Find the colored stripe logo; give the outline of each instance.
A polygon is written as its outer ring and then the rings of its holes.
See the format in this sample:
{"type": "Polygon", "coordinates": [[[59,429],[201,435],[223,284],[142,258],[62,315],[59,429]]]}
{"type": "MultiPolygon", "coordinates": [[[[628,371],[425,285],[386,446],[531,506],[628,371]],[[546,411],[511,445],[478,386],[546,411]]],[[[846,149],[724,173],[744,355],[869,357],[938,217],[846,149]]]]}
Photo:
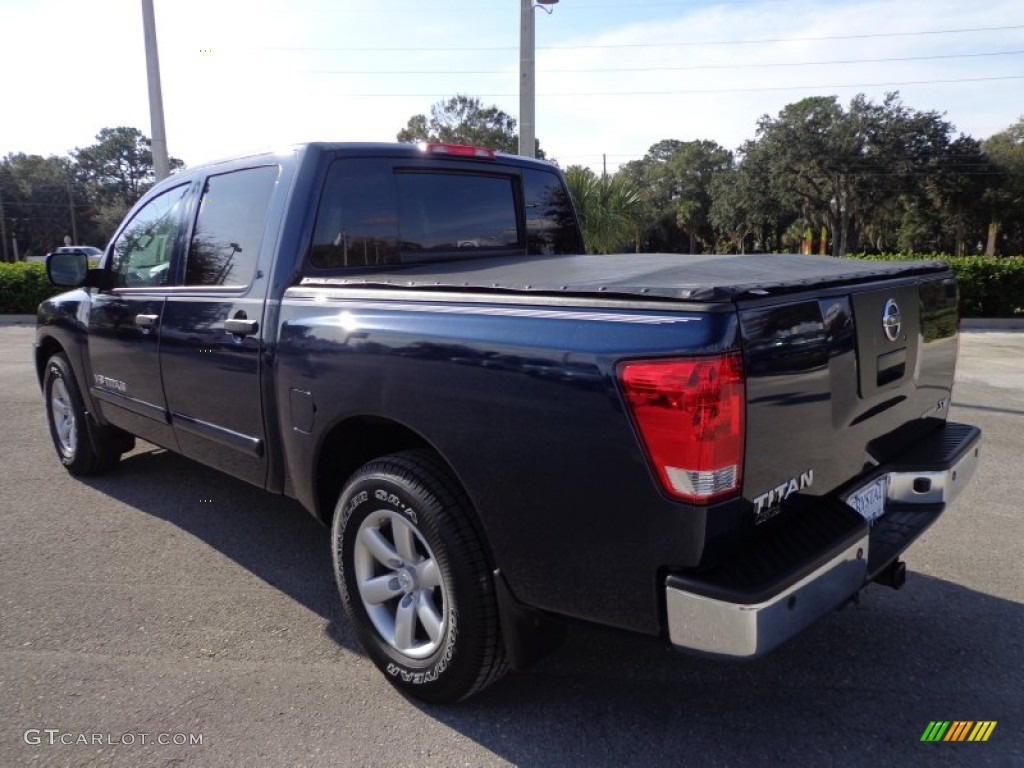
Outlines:
{"type": "Polygon", "coordinates": [[[940,741],[955,742],[979,742],[988,741],[998,721],[930,721],[919,741],[926,742],[936,742],[940,741]]]}

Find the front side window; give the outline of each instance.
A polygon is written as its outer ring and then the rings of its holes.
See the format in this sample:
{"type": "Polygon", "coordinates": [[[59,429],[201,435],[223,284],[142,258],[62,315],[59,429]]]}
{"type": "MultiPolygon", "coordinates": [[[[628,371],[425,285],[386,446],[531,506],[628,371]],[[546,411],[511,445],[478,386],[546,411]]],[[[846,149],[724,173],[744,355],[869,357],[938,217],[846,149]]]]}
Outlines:
{"type": "Polygon", "coordinates": [[[188,185],[184,184],[167,191],[154,198],[138,211],[113,244],[111,267],[114,274],[114,287],[151,287],[168,285],[170,276],[170,266],[175,242],[182,225],[182,214],[188,185]]]}
{"type": "Polygon", "coordinates": [[[251,282],[255,273],[271,198],[278,175],[278,166],[266,166],[211,176],[205,185],[189,250],[186,271],[186,286],[246,286],[251,282]]]}

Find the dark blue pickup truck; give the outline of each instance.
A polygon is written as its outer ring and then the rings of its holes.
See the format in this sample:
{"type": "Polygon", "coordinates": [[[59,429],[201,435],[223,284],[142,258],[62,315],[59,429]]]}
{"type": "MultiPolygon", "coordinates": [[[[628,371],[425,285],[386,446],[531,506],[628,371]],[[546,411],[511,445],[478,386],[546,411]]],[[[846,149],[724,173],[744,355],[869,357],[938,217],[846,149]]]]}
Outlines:
{"type": "Polygon", "coordinates": [[[660,636],[676,647],[724,657],[759,657],[854,597],[871,581],[900,586],[906,574],[900,555],[968,483],[978,460],[979,429],[947,422],[958,344],[957,287],[943,262],[871,263],[798,256],[585,255],[575,212],[559,170],[545,163],[454,145],[308,144],[283,153],[247,157],[179,173],[156,186],[130,211],[95,270],[78,254],[54,254],[47,263],[52,282],[73,289],[40,305],[35,361],[58,457],[73,475],[109,470],[141,438],[299,502],[330,528],[337,580],[348,619],[374,662],[399,689],[429,702],[462,699],[554,647],[568,618],[660,636]]]}

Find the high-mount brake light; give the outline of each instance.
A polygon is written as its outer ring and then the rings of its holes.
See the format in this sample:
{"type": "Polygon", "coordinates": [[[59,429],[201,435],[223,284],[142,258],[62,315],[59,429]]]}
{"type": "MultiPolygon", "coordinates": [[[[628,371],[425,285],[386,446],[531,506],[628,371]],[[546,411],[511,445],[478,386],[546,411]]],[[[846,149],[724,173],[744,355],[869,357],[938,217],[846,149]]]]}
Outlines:
{"type": "Polygon", "coordinates": [[[693,503],[706,504],[737,494],[741,488],[744,450],[745,382],[739,352],[711,357],[636,361],[621,364],[618,369],[620,385],[648,458],[665,492],[673,497],[693,503]]]}
{"type": "Polygon", "coordinates": [[[421,146],[424,150],[431,154],[459,157],[473,157],[471,158],[494,160],[496,157],[496,151],[492,149],[451,143],[428,143],[421,146]]]}

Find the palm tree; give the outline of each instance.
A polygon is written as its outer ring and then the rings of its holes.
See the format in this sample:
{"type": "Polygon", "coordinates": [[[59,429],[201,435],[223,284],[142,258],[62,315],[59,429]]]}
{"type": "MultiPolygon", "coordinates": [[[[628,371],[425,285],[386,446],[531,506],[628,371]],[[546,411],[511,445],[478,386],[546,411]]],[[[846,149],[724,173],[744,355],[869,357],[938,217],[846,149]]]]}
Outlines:
{"type": "Polygon", "coordinates": [[[627,250],[633,243],[637,229],[643,215],[643,202],[640,194],[629,178],[622,174],[599,176],[590,169],[582,166],[570,166],[565,173],[568,188],[575,204],[587,249],[591,253],[609,253],[627,250]]]}

